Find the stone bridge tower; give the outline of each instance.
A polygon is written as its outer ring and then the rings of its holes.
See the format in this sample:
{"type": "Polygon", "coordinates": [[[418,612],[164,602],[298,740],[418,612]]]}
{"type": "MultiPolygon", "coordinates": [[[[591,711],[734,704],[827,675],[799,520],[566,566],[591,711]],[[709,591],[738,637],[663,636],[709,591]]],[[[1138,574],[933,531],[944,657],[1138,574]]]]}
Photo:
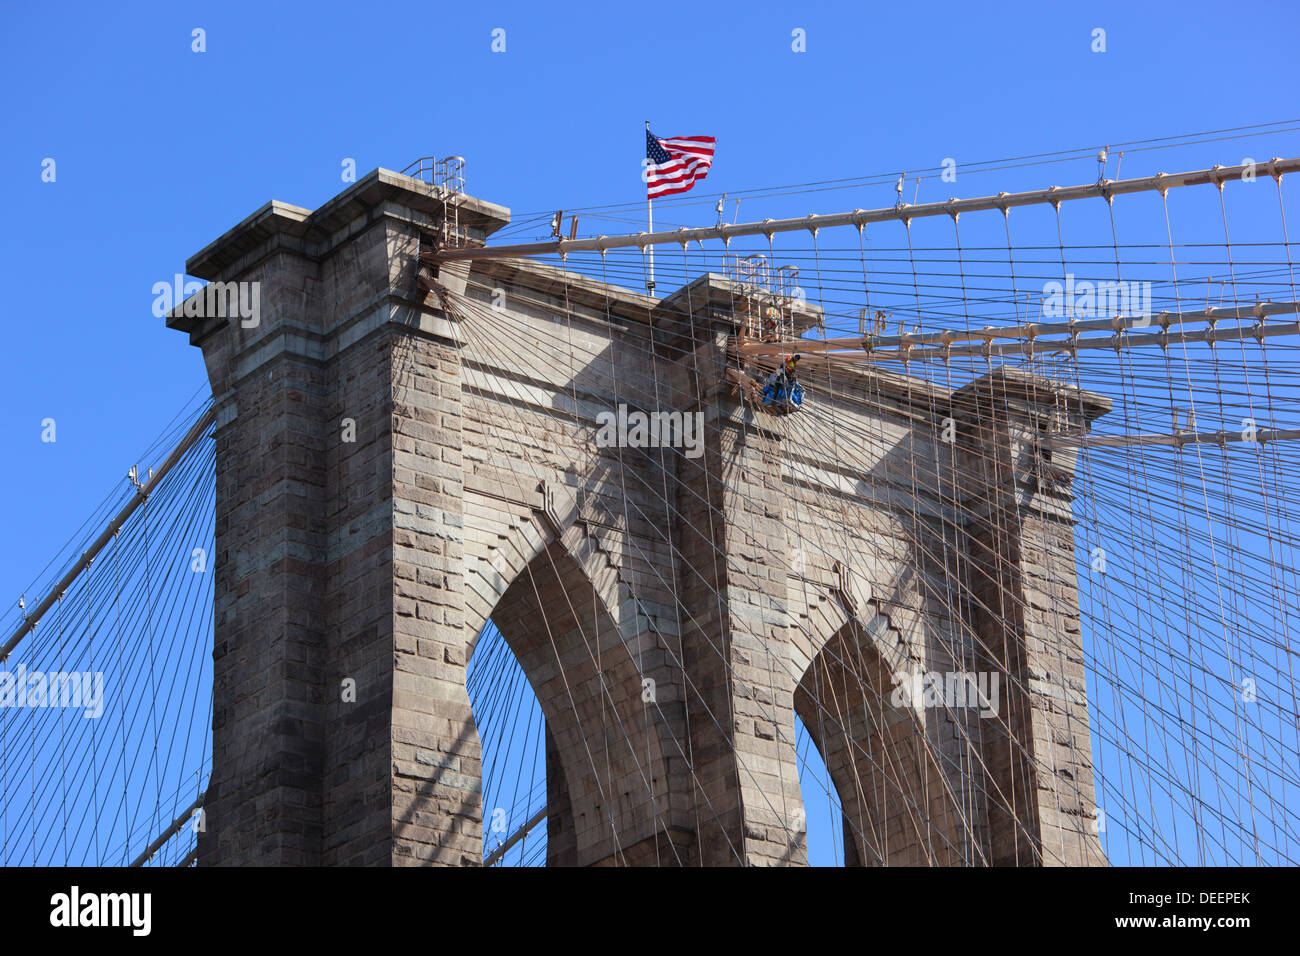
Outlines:
{"type": "Polygon", "coordinates": [[[464,676],[481,628],[494,619],[536,692],[547,723],[548,856],[553,865],[805,864],[794,738],[797,713],[820,748],[844,808],[846,858],[863,865],[1104,863],[1097,840],[1067,461],[1043,452],[1042,435],[1063,425],[1080,429],[1108,408],[1102,398],[1002,369],[953,392],[886,372],[820,372],[830,389],[806,411],[783,419],[757,413],[737,396],[727,348],[744,291],[707,273],[661,300],[523,259],[440,264],[430,254],[453,220],[461,243],[480,244],[510,220],[505,208],[378,169],[314,211],[272,201],[187,261],[189,274],[212,281],[261,283],[258,322],[174,313],[167,322],[202,350],[216,403],[217,464],[213,762],[199,864],[474,865],[482,859],[481,752],[464,676]],[[704,434],[695,450],[598,447],[598,416],[622,407],[701,414],[704,434]],[[1001,672],[989,709],[932,707],[897,693],[910,674],[1001,672]]]}

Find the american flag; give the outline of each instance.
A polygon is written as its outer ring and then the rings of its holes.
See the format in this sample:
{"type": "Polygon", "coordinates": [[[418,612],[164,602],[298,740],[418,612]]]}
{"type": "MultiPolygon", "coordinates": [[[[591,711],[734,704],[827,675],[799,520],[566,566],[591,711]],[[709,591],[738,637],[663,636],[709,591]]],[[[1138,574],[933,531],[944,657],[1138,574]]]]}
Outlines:
{"type": "Polygon", "coordinates": [[[647,130],[646,135],[647,162],[646,167],[647,198],[651,198],[689,191],[697,180],[705,178],[712,163],[716,140],[712,137],[695,136],[660,139],[647,130]]]}

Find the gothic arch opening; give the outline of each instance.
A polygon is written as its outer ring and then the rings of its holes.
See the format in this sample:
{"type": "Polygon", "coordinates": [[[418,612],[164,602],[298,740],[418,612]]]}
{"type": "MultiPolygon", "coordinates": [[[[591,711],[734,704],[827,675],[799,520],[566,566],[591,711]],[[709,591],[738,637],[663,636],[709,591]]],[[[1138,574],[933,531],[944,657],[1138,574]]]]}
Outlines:
{"type": "Polygon", "coordinates": [[[644,706],[642,674],[628,643],[629,623],[616,621],[606,599],[568,549],[558,538],[540,550],[501,594],[471,651],[468,685],[482,740],[484,791],[483,821],[485,858],[544,808],[544,840],[537,820],[532,835],[507,849],[508,862],[556,865],[631,865],[663,861],[665,822],[668,810],[665,759],[653,712],[644,706]]]}
{"type": "Polygon", "coordinates": [[[844,866],[844,847],[843,810],[838,791],[831,777],[817,745],[801,718],[795,714],[795,745],[804,817],[804,828],[808,866],[844,866]]]}
{"type": "Polygon", "coordinates": [[[926,716],[898,701],[891,673],[868,630],[855,619],[844,624],[816,654],[795,691],[795,712],[823,761],[839,801],[844,865],[944,865],[952,862],[961,849],[937,756],[925,726],[926,716]]]}
{"type": "Polygon", "coordinates": [[[515,655],[490,618],[477,638],[468,666],[466,684],[481,745],[483,828],[483,859],[488,866],[545,866],[548,860],[546,723],[538,699],[515,655]]]}

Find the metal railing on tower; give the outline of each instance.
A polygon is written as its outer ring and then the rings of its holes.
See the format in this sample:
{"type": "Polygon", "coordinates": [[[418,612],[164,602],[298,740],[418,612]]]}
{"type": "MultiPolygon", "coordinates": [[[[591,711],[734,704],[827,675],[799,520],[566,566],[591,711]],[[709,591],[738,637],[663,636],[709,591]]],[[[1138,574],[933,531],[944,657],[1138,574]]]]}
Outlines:
{"type": "Polygon", "coordinates": [[[463,245],[459,221],[459,202],[454,198],[465,194],[465,159],[459,156],[438,157],[428,156],[419,158],[399,172],[404,175],[432,184],[444,202],[446,210],[442,226],[441,245],[458,247],[463,245]]]}

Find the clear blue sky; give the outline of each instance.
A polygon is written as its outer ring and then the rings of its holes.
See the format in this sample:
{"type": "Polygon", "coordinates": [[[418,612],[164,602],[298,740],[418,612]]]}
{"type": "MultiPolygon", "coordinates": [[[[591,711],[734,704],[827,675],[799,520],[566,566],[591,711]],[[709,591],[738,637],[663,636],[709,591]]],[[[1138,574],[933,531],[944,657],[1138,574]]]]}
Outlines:
{"type": "MultiPolygon", "coordinates": [[[[662,135],[708,134],[720,144],[706,192],[932,168],[949,156],[962,163],[1288,119],[1298,112],[1287,76],[1300,26],[1300,7],[1263,2],[1226,14],[1222,4],[1061,4],[657,3],[653,19],[644,4],[316,3],[22,4],[7,9],[0,31],[4,142],[0,155],[0,272],[5,298],[0,427],[6,453],[0,484],[7,506],[0,527],[0,602],[14,599],[186,400],[207,382],[198,353],[152,314],[152,285],[182,271],[187,257],[271,198],[313,208],[341,190],[341,162],[353,157],[360,175],[377,166],[399,169],[421,154],[467,157],[467,192],[523,212],[639,200],[643,119],[662,135]],[[57,421],[57,443],[40,441],[44,418],[57,421]],[[194,28],[206,30],[206,53],[191,52],[194,28]],[[505,29],[506,52],[491,52],[493,29],[505,29]],[[42,160],[56,160],[56,182],[42,182],[42,160]],[[1097,27],[1106,30],[1106,53],[1090,50],[1097,27]],[[790,49],[795,28],[806,33],[806,53],[790,49]]],[[[743,204],[742,219],[893,204],[891,186],[743,204]]],[[[1091,161],[1066,170],[1030,170],[957,182],[921,199],[1088,181],[1097,173],[1091,161]]],[[[1235,163],[1249,148],[1228,142],[1209,162],[1235,163]]],[[[678,216],[693,225],[712,222],[711,205],[678,216]]]]}
{"type": "MultiPolygon", "coordinates": [[[[342,189],[340,163],[354,157],[361,173],[380,165],[398,169],[420,155],[457,153],[468,159],[468,192],[525,211],[638,200],[643,119],[663,135],[707,133],[720,141],[709,192],[931,167],[947,156],[966,162],[1285,119],[1297,113],[1294,93],[1283,79],[1300,19],[1294,4],[1263,3],[1236,17],[1207,2],[1145,8],[1128,3],[979,5],[958,4],[661,3],[657,27],[639,5],[259,3],[27,4],[8,9],[0,33],[0,74],[5,146],[0,152],[0,275],[6,295],[4,373],[0,378],[0,432],[8,440],[0,484],[12,506],[0,528],[0,579],[12,590],[31,580],[34,560],[53,551],[206,377],[196,350],[152,314],[152,284],[184,271],[185,258],[271,198],[313,208],[342,189]],[[1091,30],[1107,30],[1107,53],[1091,53],[1091,30]],[[57,420],[57,443],[41,443],[41,420],[57,420]],[[491,30],[506,29],[506,53],[491,53],[491,30]],[[191,52],[191,29],[205,29],[207,53],[191,52]],[[56,160],[56,183],[41,182],[42,159],[56,160]],[[794,28],[806,30],[807,53],[791,52],[794,28]]],[[[829,193],[741,207],[753,217],[893,204],[892,188],[878,186],[872,194],[829,193]]],[[[1075,170],[1025,173],[1024,186],[1096,175],[1090,162],[1075,170]]],[[[944,188],[958,195],[1015,187],[985,176],[944,188]]],[[[700,225],[713,220],[707,205],[693,214],[700,225]]]]}

